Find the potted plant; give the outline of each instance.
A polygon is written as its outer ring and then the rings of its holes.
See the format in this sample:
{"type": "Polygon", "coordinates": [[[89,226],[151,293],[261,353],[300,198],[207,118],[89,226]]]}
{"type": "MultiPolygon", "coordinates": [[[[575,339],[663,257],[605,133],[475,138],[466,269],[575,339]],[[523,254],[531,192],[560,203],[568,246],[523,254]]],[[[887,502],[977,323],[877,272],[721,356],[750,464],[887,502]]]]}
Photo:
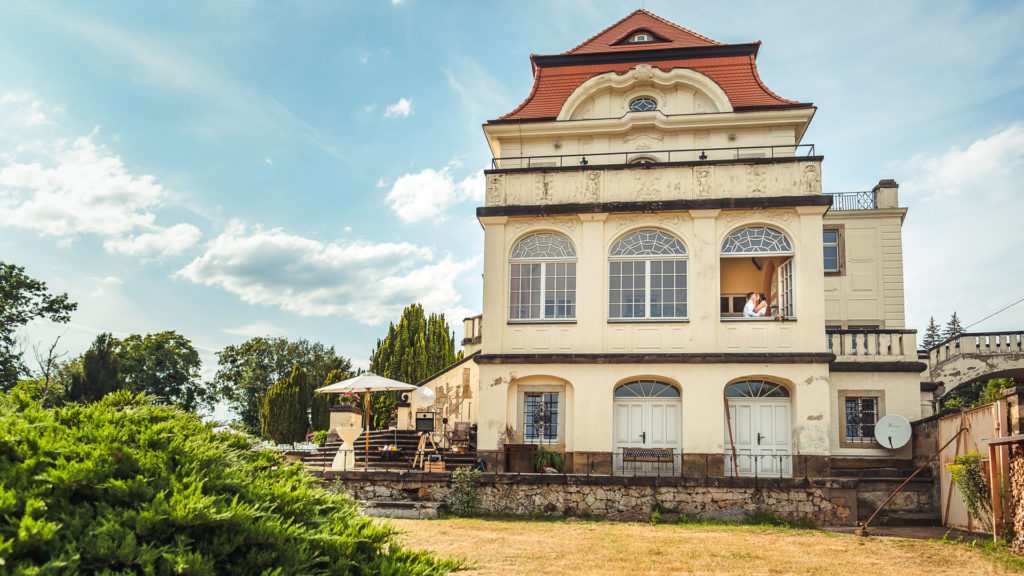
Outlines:
{"type": "Polygon", "coordinates": [[[546,468],[552,468],[561,472],[564,465],[564,460],[562,455],[558,452],[552,451],[540,446],[534,454],[534,462],[536,471],[543,473],[546,468]]]}

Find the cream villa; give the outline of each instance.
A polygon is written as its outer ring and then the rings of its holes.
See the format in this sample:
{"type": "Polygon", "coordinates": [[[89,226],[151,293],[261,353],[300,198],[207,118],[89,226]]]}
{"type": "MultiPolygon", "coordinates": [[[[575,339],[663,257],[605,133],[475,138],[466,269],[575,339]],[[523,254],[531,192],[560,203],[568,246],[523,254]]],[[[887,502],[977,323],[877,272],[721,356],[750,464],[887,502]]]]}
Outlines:
{"type": "MultiPolygon", "coordinates": [[[[467,351],[476,355],[458,373],[472,374],[478,453],[495,471],[506,470],[510,454],[539,445],[563,453],[569,472],[628,474],[823,476],[834,457],[887,458],[894,454],[873,439],[876,420],[891,413],[919,420],[924,412],[914,330],[905,330],[901,228],[907,210],[898,206],[897,183],[884,179],[869,192],[825,195],[821,188],[821,155],[802,139],[816,110],[812,104],[787,100],[769,90],[756,71],[759,43],[722,44],[639,10],[564,54],[531,56],[534,84],[521,106],[483,127],[495,161],[486,174],[486,204],[476,210],[485,237],[483,315],[467,320],[467,351]],[[625,448],[649,448],[653,454],[671,454],[671,463],[622,462],[625,448]],[[756,303],[745,314],[749,292],[756,303]]],[[[910,445],[894,453],[909,459],[910,445]]]]}

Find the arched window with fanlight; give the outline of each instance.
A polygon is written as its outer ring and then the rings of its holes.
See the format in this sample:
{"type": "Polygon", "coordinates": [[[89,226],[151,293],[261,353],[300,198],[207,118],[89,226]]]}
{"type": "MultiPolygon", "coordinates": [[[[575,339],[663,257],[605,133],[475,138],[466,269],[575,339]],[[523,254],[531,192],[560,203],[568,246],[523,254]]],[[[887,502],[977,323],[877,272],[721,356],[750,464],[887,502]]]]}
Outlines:
{"type": "Polygon", "coordinates": [[[726,387],[726,396],[729,398],[790,398],[790,392],[783,386],[767,380],[744,380],[746,381],[736,382],[731,384],[726,387]]]}
{"type": "Polygon", "coordinates": [[[614,392],[614,397],[619,398],[680,398],[680,393],[678,388],[669,384],[655,380],[638,380],[636,381],[628,382],[617,387],[614,392]]]}
{"type": "Polygon", "coordinates": [[[724,239],[721,249],[721,313],[723,318],[751,320],[785,318],[795,318],[793,269],[794,246],[784,232],[771,227],[758,225],[740,228],[733,231],[724,239]],[[750,301],[752,293],[755,302],[750,301]]]}
{"type": "Polygon", "coordinates": [[[562,321],[576,319],[576,250],[571,241],[564,236],[556,233],[543,232],[530,235],[520,240],[512,247],[510,259],[509,319],[515,321],[542,320],[562,321]]]}
{"type": "Polygon", "coordinates": [[[609,319],[616,320],[639,319],[687,319],[687,249],[677,237],[660,230],[640,230],[628,234],[613,244],[609,254],[609,319]]]}

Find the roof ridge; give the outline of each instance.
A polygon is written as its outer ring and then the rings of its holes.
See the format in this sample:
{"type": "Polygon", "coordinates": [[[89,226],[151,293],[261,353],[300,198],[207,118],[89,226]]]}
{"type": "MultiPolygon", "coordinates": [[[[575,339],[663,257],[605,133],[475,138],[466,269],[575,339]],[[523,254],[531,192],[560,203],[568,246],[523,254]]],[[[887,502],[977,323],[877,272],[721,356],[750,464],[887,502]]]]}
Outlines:
{"type": "Polygon", "coordinates": [[[640,9],[634,11],[587,39],[563,54],[569,54],[599,37],[635,14],[641,12],[645,12],[644,10],[640,9]]]}
{"type": "Polygon", "coordinates": [[[726,45],[723,43],[719,42],[695,32],[657,15],[644,9],[640,9],[634,12],[641,12],[646,14],[669,25],[679,29],[708,42],[717,45],[726,45]]]}
{"type": "Polygon", "coordinates": [[[644,9],[637,9],[574,47],[562,54],[572,54],[581,48],[607,33],[627,20],[639,14],[645,15],[688,35],[713,45],[726,45],[726,44],[716,41],[677,24],[644,9]]]}

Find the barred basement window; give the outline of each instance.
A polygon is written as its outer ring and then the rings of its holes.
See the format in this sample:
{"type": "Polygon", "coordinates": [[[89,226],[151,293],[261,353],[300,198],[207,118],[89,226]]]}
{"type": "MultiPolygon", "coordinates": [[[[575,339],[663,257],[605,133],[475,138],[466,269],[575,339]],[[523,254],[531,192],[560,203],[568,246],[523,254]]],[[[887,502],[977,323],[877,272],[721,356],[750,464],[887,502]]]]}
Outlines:
{"type": "Polygon", "coordinates": [[[528,443],[551,444],[558,442],[558,420],[559,412],[557,392],[539,392],[535,393],[524,393],[524,442],[528,443]]]}
{"type": "Polygon", "coordinates": [[[874,442],[874,430],[878,417],[878,399],[874,397],[854,397],[846,396],[845,401],[845,436],[847,442],[866,443],[874,442]]]}

